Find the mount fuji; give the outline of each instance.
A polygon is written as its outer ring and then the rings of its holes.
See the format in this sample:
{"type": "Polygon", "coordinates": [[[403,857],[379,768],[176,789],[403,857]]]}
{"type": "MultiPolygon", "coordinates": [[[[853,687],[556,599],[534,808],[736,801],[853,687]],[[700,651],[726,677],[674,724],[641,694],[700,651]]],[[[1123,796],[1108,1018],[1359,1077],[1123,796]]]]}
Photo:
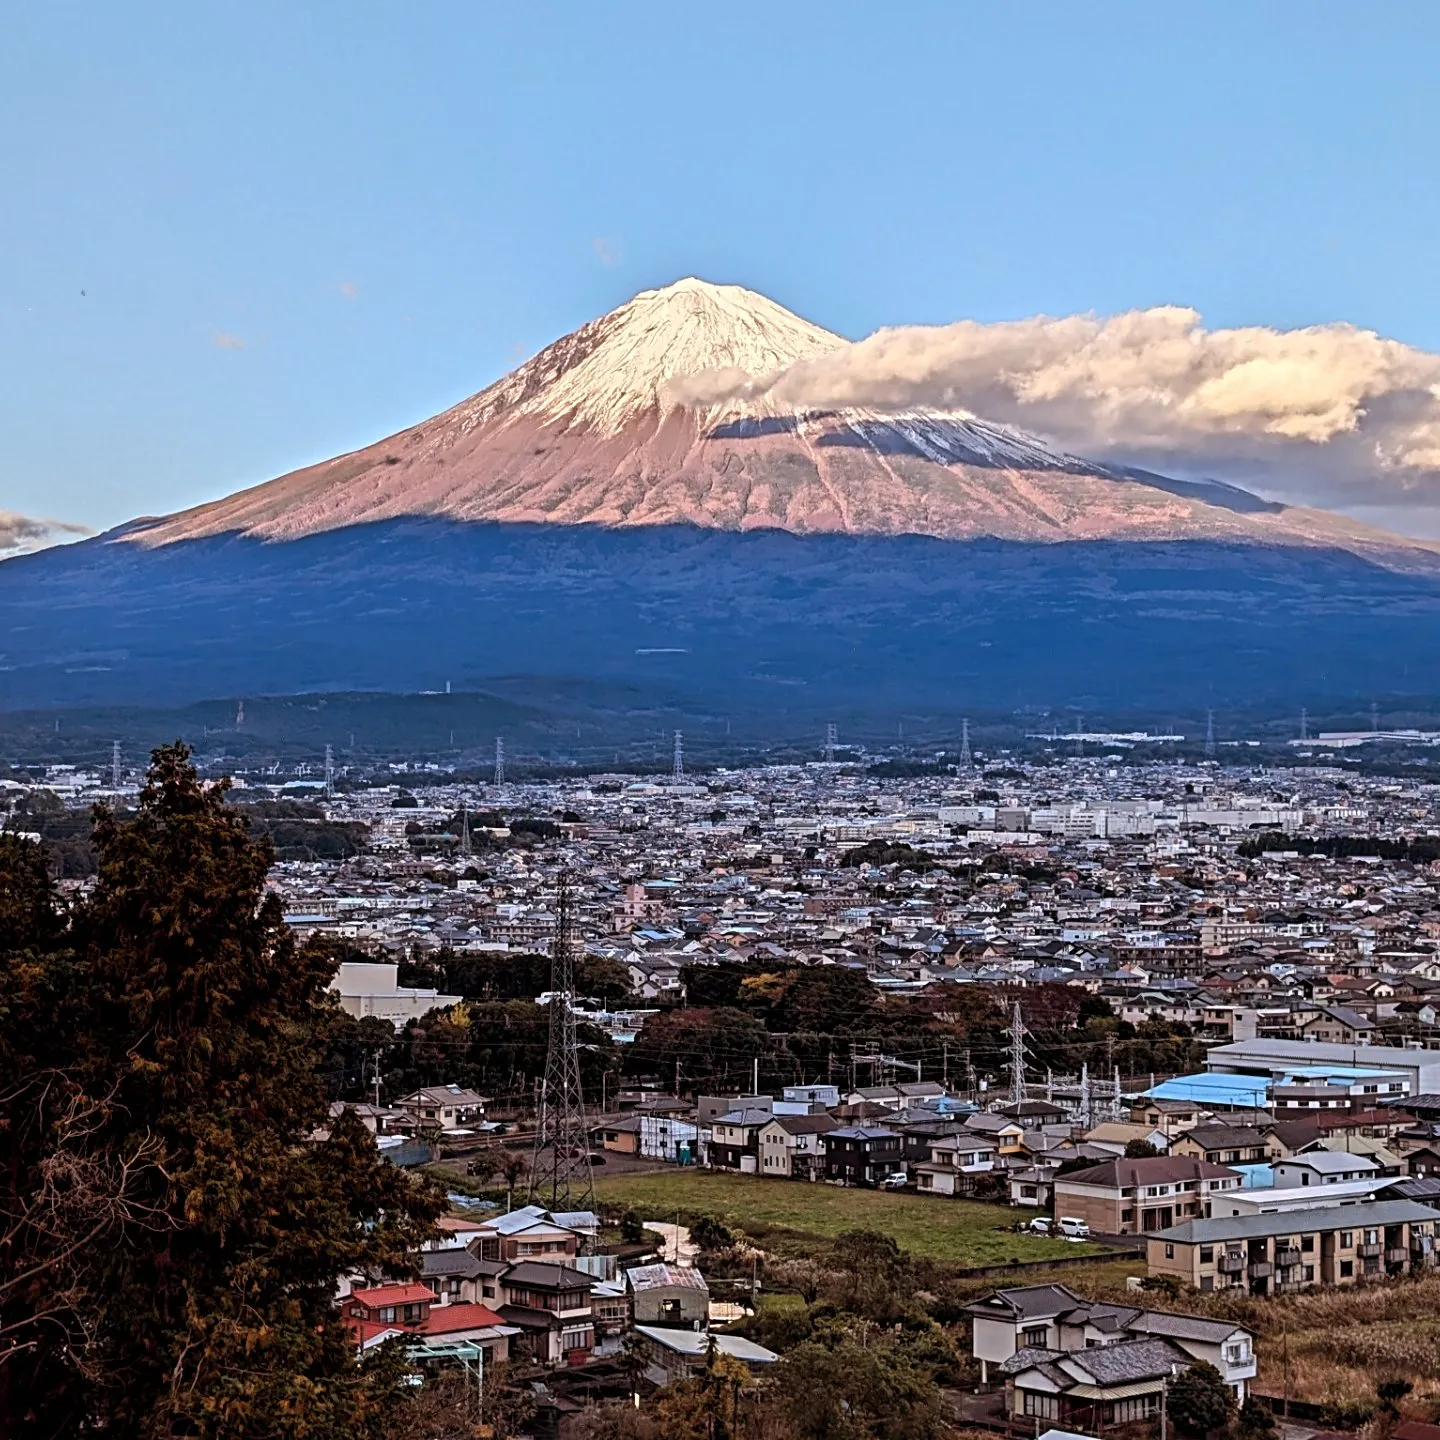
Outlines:
{"type": "Polygon", "coordinates": [[[663,700],[709,715],[1081,704],[1202,708],[1212,703],[1424,690],[1440,659],[1440,551],[1319,510],[1279,505],[1220,482],[1180,480],[1069,455],[1037,437],[961,412],[798,411],[758,401],[688,404],[686,380],[709,371],[774,372],[849,342],[742,288],[690,279],[648,292],[566,336],[469,400],[368,447],[171,516],[136,521],[102,537],[0,563],[0,706],[192,701],[206,696],[493,686],[526,677],[578,691],[602,685],[640,709],[663,700]]]}

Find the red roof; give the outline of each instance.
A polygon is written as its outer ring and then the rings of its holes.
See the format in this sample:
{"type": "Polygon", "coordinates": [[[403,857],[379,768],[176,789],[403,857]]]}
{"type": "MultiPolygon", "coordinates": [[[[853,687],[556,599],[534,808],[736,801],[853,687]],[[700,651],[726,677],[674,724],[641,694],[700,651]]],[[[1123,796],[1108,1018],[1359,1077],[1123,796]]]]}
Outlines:
{"type": "MultiPolygon", "coordinates": [[[[406,1333],[436,1337],[505,1325],[502,1317],[484,1305],[468,1303],[455,1303],[447,1305],[434,1305],[424,1320],[419,1322],[387,1322],[364,1320],[346,1314],[342,1318],[358,1343],[363,1344],[379,1336],[406,1333]]],[[[395,1290],[403,1287],[388,1287],[395,1290]]]]}
{"type": "Polygon", "coordinates": [[[345,1303],[353,1300],[369,1308],[431,1302],[437,1298],[431,1288],[418,1283],[398,1283],[380,1287],[353,1290],[345,1303]]]}
{"type": "Polygon", "coordinates": [[[485,1305],[476,1303],[452,1303],[444,1306],[434,1306],[418,1327],[421,1332],[430,1335],[442,1334],[501,1325],[505,1323],[502,1317],[485,1305]]]}

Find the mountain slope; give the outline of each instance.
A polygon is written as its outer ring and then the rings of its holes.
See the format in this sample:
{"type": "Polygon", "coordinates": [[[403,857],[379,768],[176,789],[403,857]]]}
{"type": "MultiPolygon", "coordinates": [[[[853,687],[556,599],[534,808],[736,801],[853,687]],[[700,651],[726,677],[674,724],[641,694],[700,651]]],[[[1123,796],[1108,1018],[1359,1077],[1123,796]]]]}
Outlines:
{"type": "Polygon", "coordinates": [[[1406,552],[1420,563],[1428,550],[1325,512],[1275,505],[1223,484],[1188,482],[1097,464],[1056,450],[1041,439],[961,413],[783,412],[745,401],[696,409],[677,402],[676,382],[701,372],[730,369],[763,374],[849,343],[748,290],[690,279],[647,292],[549,346],[521,368],[444,413],[364,449],[128,532],[150,545],[236,531],[277,541],[351,525],[420,515],[461,520],[617,526],[687,524],[720,529],[1057,541],[1084,539],[1184,539],[1337,546],[1361,553],[1406,552]]]}
{"type": "Polygon", "coordinates": [[[766,734],[831,716],[1067,704],[1184,711],[1231,703],[1427,692],[1440,670],[1440,551],[1318,512],[1275,505],[1233,487],[1096,464],[967,414],[788,413],[743,402],[697,410],[677,402],[686,376],[732,366],[756,374],[848,343],[761,297],[692,280],[644,294],[556,343],[475,397],[378,444],[196,509],[0,565],[0,707],[190,702],[204,697],[354,691],[504,690],[630,696],[637,716],[682,703],[699,731],[747,713],[766,734]]]}

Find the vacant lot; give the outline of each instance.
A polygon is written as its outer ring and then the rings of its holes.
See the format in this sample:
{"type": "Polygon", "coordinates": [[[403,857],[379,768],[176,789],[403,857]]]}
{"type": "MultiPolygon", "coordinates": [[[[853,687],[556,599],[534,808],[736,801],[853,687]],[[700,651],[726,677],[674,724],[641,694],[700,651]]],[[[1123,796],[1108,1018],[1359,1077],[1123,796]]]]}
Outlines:
{"type": "Polygon", "coordinates": [[[596,1195],[601,1204],[631,1207],[645,1220],[664,1220],[709,1215],[755,1238],[762,1248],[795,1253],[850,1229],[867,1228],[892,1236],[902,1247],[916,1255],[967,1266],[1068,1258],[1093,1252],[1097,1247],[1015,1233],[1013,1226],[1035,1213],[998,1205],[691,1170],[675,1170],[662,1173],[596,1178],[596,1195]]]}

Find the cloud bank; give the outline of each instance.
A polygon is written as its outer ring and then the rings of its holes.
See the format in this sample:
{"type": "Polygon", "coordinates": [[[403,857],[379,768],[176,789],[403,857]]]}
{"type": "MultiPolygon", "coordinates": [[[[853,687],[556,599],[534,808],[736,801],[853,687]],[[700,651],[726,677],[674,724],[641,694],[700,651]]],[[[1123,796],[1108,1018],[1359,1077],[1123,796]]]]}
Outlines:
{"type": "Polygon", "coordinates": [[[0,558],[28,552],[56,543],[66,537],[78,537],[92,532],[86,527],[69,523],[25,516],[13,511],[0,509],[0,558]]]}
{"type": "Polygon", "coordinates": [[[1209,330],[1192,308],[1162,307],[1109,316],[1041,317],[991,324],[964,320],[947,326],[889,328],[772,375],[713,370],[675,383],[675,400],[696,405],[746,398],[789,409],[865,408],[881,411],[929,408],[956,410],[1035,431],[1084,456],[1241,481],[1288,499],[1354,507],[1440,504],[1440,356],[1341,323],[1284,331],[1258,327],[1209,330]]]}

